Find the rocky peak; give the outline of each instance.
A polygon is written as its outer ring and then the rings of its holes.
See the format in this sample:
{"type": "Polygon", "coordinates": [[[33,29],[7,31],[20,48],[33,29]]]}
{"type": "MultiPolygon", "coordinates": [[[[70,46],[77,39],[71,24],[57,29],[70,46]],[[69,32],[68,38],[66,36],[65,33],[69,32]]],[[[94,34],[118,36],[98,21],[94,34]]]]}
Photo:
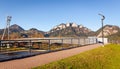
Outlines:
{"type": "MultiPolygon", "coordinates": [[[[114,25],[105,25],[103,28],[103,32],[104,36],[108,36],[116,33],[119,31],[119,27],[114,25]]],[[[97,36],[97,37],[101,37],[102,35],[102,27],[99,31],[98,35],[97,36]]]]}
{"type": "Polygon", "coordinates": [[[51,29],[48,34],[52,35],[50,36],[55,36],[53,35],[57,36],[61,35],[62,36],[81,36],[79,35],[83,34],[81,35],[86,34],[92,31],[86,27],[82,26],[84,25],[79,25],[75,23],[65,23],[67,24],[62,23],[58,25],[51,29]]]}
{"type": "Polygon", "coordinates": [[[75,23],[70,22],[72,23],[65,23],[67,24],[62,23],[54,27],[49,31],[52,32],[53,32],[64,29],[68,27],[79,28],[84,28],[88,30],[89,29],[81,25],[78,25],[75,23]]]}

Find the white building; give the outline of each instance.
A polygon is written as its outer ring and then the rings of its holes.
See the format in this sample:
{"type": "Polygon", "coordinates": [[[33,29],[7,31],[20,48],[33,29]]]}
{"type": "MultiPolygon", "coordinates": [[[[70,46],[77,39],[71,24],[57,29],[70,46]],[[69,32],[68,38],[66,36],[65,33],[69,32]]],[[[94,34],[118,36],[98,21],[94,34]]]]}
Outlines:
{"type": "MultiPolygon", "coordinates": [[[[103,37],[104,41],[104,44],[107,44],[108,42],[108,38],[104,38],[103,37]]],[[[98,42],[103,42],[102,39],[102,38],[98,38],[97,39],[98,42]]]]}

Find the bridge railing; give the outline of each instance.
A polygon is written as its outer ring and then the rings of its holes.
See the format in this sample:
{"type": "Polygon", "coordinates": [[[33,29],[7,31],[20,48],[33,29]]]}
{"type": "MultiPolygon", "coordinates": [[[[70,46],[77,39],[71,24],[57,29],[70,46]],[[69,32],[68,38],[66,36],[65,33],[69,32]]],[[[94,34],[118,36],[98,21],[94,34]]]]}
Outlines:
{"type": "Polygon", "coordinates": [[[96,38],[41,38],[33,39],[29,38],[31,39],[27,39],[11,40],[0,40],[0,58],[2,54],[2,58],[4,56],[10,57],[8,56],[13,54],[10,53],[16,53],[21,55],[22,53],[22,56],[26,56],[26,55],[28,56],[37,54],[49,52],[54,51],[62,50],[72,48],[83,46],[91,44],[93,44],[97,43],[96,40],[96,38]]]}
{"type": "Polygon", "coordinates": [[[54,45],[54,50],[55,48],[58,49],[57,47],[59,46],[61,50],[61,46],[63,49],[65,45],[70,45],[67,47],[70,47],[77,46],[75,47],[80,46],[92,44],[95,44],[96,42],[96,38],[48,38],[44,39],[40,38],[42,39],[28,39],[14,40],[0,40],[0,49],[1,53],[3,48],[4,51],[4,47],[7,51],[7,49],[11,51],[10,48],[15,48],[13,49],[17,48],[21,48],[22,46],[22,48],[31,49],[35,50],[35,48],[40,50],[41,49],[50,50],[53,46],[51,45],[54,45]]]}
{"type": "Polygon", "coordinates": [[[120,44],[120,40],[108,40],[109,43],[116,44],[120,44]]]}

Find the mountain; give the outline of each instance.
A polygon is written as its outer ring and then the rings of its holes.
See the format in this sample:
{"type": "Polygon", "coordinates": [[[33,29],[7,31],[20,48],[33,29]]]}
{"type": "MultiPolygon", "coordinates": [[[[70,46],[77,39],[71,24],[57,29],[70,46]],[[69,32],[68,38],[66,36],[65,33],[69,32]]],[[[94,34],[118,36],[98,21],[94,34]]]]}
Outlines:
{"type": "MultiPolygon", "coordinates": [[[[10,26],[9,29],[10,29],[10,33],[18,33],[26,30],[23,29],[23,28],[16,24],[14,24],[10,26]]],[[[0,29],[0,35],[3,34],[4,29],[0,29]]],[[[6,32],[7,34],[7,29],[6,32]]]]}
{"type": "MultiPolygon", "coordinates": [[[[9,30],[10,35],[10,39],[18,38],[22,37],[19,35],[21,35],[20,32],[25,31],[23,28],[16,24],[14,24],[9,27],[10,31],[9,30]]],[[[0,29],[0,38],[2,38],[3,33],[5,29],[0,29]]],[[[8,30],[7,28],[3,39],[7,39],[8,36],[5,34],[7,34],[7,30],[8,30]]]]}
{"type": "MultiPolygon", "coordinates": [[[[65,23],[67,24],[62,23],[52,28],[50,31],[46,32],[41,31],[35,28],[32,28],[28,30],[24,30],[23,28],[16,24],[10,26],[10,38],[12,39],[19,38],[23,38],[27,37],[30,38],[28,37],[32,38],[30,37],[34,38],[49,37],[80,37],[95,36],[100,37],[102,36],[101,32],[102,34],[102,28],[101,28],[95,32],[93,31],[92,31],[86,27],[82,26],[84,25],[79,25],[75,23],[65,23]]],[[[103,28],[104,32],[104,36],[109,38],[110,39],[116,39],[120,38],[120,28],[118,26],[112,25],[105,25],[103,28]]],[[[4,29],[0,29],[0,37],[1,39],[4,29]]],[[[4,38],[5,39],[7,39],[7,35],[6,34],[4,38]]],[[[5,33],[7,34],[7,32],[5,33]]]]}
{"type": "MultiPolygon", "coordinates": [[[[44,32],[42,31],[40,31],[34,28],[32,28],[28,30],[24,30],[23,28],[16,24],[14,24],[9,27],[10,31],[10,39],[20,38],[29,37],[34,37],[32,38],[40,37],[44,37],[44,32]]],[[[4,31],[4,29],[0,29],[0,38],[1,38],[4,31]]],[[[7,39],[7,35],[6,36],[5,34],[4,39],[7,39]]],[[[5,33],[6,35],[7,33],[7,29],[5,33]]]]}
{"type": "MultiPolygon", "coordinates": [[[[103,28],[103,32],[104,36],[108,36],[118,33],[120,29],[118,26],[112,25],[105,25],[103,28]]],[[[102,28],[100,28],[96,33],[97,37],[101,37],[102,35],[102,28]]]]}
{"type": "Polygon", "coordinates": [[[14,24],[10,26],[10,31],[11,33],[16,32],[20,32],[25,31],[23,28],[16,24],[14,24]]]}
{"type": "Polygon", "coordinates": [[[87,37],[89,34],[87,33],[92,33],[90,34],[95,33],[89,29],[88,28],[83,26],[84,25],[78,25],[75,23],[68,23],[66,24],[62,23],[52,28],[48,33],[50,37],[81,37],[79,36],[83,37],[87,37]]]}
{"type": "Polygon", "coordinates": [[[28,30],[26,30],[20,33],[28,35],[28,37],[37,38],[44,37],[44,32],[36,29],[37,28],[32,28],[28,30]]]}
{"type": "Polygon", "coordinates": [[[107,36],[108,39],[111,40],[120,40],[120,29],[117,33],[107,36]]]}

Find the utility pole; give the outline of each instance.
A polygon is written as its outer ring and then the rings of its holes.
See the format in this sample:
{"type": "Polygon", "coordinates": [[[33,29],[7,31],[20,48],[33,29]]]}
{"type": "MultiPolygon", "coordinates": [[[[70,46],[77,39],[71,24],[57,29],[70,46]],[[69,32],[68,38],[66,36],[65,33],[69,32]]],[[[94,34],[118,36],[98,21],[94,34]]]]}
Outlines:
{"type": "Polygon", "coordinates": [[[104,33],[103,26],[103,21],[105,18],[105,16],[101,14],[98,15],[102,16],[101,20],[102,26],[102,41],[104,46],[104,34],[103,31],[104,33]]]}

